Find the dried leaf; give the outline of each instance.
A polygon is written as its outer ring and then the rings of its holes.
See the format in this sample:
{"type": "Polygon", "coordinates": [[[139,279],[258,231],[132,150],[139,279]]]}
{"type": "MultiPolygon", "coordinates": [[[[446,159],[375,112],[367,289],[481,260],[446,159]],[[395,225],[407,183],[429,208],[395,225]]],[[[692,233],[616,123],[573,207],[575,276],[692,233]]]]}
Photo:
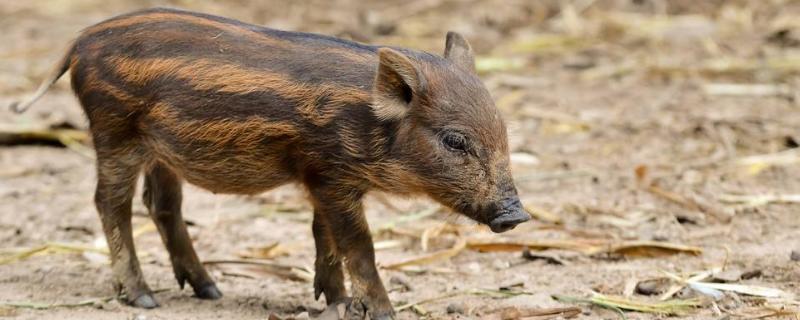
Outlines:
{"type": "Polygon", "coordinates": [[[771,298],[783,298],[794,299],[794,294],[778,289],[766,287],[749,285],[725,283],[711,283],[695,281],[687,282],[694,288],[706,289],[705,288],[723,291],[730,291],[747,295],[771,298]]]}
{"type": "Polygon", "coordinates": [[[533,250],[560,249],[580,252],[586,254],[614,253],[634,257],[655,257],[680,253],[686,253],[696,255],[702,253],[702,248],[667,242],[645,241],[628,241],[615,243],[602,240],[588,239],[580,240],[537,240],[515,241],[468,241],[467,247],[481,252],[505,252],[522,251],[526,249],[533,250]]]}
{"type": "Polygon", "coordinates": [[[621,254],[630,257],[657,257],[675,254],[678,253],[686,253],[694,255],[698,255],[702,253],[702,248],[673,243],[652,241],[631,241],[611,246],[606,250],[604,252],[621,254]]]}
{"type": "Polygon", "coordinates": [[[560,249],[581,252],[586,254],[597,252],[604,242],[595,240],[539,240],[509,241],[495,240],[493,241],[468,241],[467,246],[469,249],[476,250],[480,252],[509,252],[522,251],[526,249],[533,250],[560,249]]]}

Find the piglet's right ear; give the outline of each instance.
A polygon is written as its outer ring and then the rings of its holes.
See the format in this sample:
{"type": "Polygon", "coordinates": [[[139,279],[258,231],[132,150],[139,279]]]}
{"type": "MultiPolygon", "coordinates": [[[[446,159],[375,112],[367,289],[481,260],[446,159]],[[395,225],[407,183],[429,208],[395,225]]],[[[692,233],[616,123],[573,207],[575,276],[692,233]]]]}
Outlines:
{"type": "Polygon", "coordinates": [[[375,79],[373,95],[373,106],[374,112],[379,119],[384,120],[388,120],[399,119],[405,116],[410,108],[411,104],[425,89],[425,80],[419,70],[407,56],[395,50],[388,48],[378,48],[379,64],[375,79]]]}

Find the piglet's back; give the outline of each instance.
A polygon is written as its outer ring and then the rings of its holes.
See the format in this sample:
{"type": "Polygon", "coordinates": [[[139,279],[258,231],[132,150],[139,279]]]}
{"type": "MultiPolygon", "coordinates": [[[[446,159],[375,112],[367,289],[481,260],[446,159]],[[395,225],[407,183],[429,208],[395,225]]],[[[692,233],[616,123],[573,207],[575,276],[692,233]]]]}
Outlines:
{"type": "Polygon", "coordinates": [[[126,14],[105,21],[84,30],[76,45],[76,53],[84,59],[154,59],[165,65],[186,62],[206,61],[222,65],[233,65],[243,69],[277,73],[301,82],[313,84],[326,83],[364,87],[371,83],[377,63],[376,47],[320,35],[276,30],[261,27],[230,19],[203,14],[172,9],[156,8],[126,14]]]}

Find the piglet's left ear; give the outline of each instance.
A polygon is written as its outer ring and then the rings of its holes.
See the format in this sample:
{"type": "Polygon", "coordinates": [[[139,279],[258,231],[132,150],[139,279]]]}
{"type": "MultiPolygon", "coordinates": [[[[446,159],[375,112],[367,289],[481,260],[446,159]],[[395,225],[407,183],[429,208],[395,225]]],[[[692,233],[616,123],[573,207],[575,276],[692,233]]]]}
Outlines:
{"type": "Polygon", "coordinates": [[[379,119],[384,120],[396,120],[404,117],[411,108],[412,102],[415,98],[423,93],[426,87],[426,79],[415,65],[407,56],[400,52],[389,48],[378,48],[379,63],[375,79],[373,97],[373,106],[374,112],[379,119]]]}
{"type": "Polygon", "coordinates": [[[475,72],[475,62],[471,47],[465,38],[457,32],[451,31],[447,33],[444,55],[445,58],[451,61],[455,64],[469,71],[475,72]]]}

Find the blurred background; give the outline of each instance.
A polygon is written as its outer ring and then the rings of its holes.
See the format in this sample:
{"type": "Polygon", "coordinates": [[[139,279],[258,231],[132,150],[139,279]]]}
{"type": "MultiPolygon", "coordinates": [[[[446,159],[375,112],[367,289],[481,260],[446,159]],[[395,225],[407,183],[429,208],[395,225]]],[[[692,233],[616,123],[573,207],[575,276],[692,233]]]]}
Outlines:
{"type": "MultiPolygon", "coordinates": [[[[625,310],[629,319],[649,319],[672,313],[688,318],[782,316],[797,317],[800,267],[800,117],[800,1],[557,0],[251,1],[38,0],[0,1],[0,106],[31,92],[81,29],[118,14],[155,6],[175,7],[223,16],[278,29],[320,33],[372,44],[403,46],[441,54],[447,30],[462,32],[477,53],[477,69],[509,124],[514,173],[522,199],[535,221],[498,236],[423,199],[398,199],[389,195],[370,195],[367,209],[383,278],[401,318],[519,318],[553,307],[556,316],[589,319],[618,317],[617,313],[595,306],[604,301],[625,310]]],[[[314,251],[310,228],[311,210],[302,193],[290,185],[258,196],[223,196],[186,186],[184,208],[196,246],[226,296],[219,302],[199,302],[177,289],[165,250],[138,198],[134,207],[137,243],[145,274],[164,307],[146,312],[124,306],[113,300],[102,232],[92,201],[94,182],[93,150],[86,134],[87,123],[65,77],[27,113],[19,115],[0,109],[0,314],[22,318],[113,319],[143,317],[149,319],[267,318],[316,315],[325,306],[313,300],[312,276],[314,251]]]]}

